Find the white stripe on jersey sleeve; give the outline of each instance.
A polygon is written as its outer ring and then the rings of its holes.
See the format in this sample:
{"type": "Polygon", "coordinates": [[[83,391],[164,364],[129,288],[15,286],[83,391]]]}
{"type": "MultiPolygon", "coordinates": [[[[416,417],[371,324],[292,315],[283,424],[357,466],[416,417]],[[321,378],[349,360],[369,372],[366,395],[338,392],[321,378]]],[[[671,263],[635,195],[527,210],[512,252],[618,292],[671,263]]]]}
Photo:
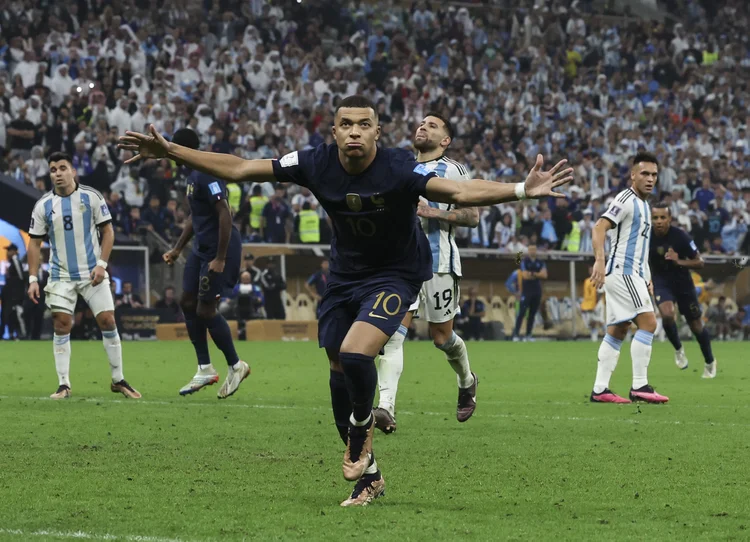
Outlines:
{"type": "Polygon", "coordinates": [[[33,209],[32,214],[29,231],[29,234],[33,236],[37,236],[41,237],[47,234],[48,228],[46,220],[46,216],[44,210],[45,202],[53,198],[50,192],[37,201],[33,209]]]}
{"type": "Polygon", "coordinates": [[[86,187],[86,192],[89,196],[93,217],[93,222],[96,226],[106,222],[111,221],[112,218],[106,202],[101,194],[97,191],[86,187]]]}
{"type": "Polygon", "coordinates": [[[627,216],[632,216],[633,212],[633,198],[635,197],[629,189],[619,193],[611,203],[609,207],[602,217],[610,220],[616,225],[620,224],[627,216]]]}

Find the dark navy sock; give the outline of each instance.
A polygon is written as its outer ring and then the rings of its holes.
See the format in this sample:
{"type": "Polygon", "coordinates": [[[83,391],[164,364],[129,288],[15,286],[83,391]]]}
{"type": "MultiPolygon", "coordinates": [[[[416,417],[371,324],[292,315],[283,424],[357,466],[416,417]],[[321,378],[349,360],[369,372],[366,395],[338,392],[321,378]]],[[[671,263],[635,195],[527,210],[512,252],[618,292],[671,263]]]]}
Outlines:
{"type": "Polygon", "coordinates": [[[205,321],[207,327],[215,344],[223,353],[229,366],[233,366],[239,359],[235,349],[230,329],[227,322],[222,315],[216,314],[214,317],[205,321]]]}
{"type": "Polygon", "coordinates": [[[710,336],[708,330],[704,327],[701,332],[695,335],[698,342],[703,355],[705,363],[712,363],[714,360],[710,336]]]}
{"type": "Polygon", "coordinates": [[[202,366],[211,364],[207,341],[207,329],[204,322],[197,317],[196,313],[184,313],[187,331],[196,353],[198,364],[202,366]]]}
{"type": "Polygon", "coordinates": [[[663,322],[663,327],[666,335],[670,342],[673,346],[675,350],[679,350],[682,348],[682,344],[679,335],[676,322],[673,319],[668,322],[665,319],[663,322]]]}
{"type": "Polygon", "coordinates": [[[364,421],[371,415],[375,393],[377,386],[377,371],[373,357],[360,354],[340,353],[339,360],[345,374],[347,387],[349,391],[354,419],[358,421],[364,421]]]}
{"type": "Polygon", "coordinates": [[[336,427],[344,444],[348,443],[348,433],[349,419],[352,412],[352,406],[347,387],[344,373],[331,370],[329,381],[332,408],[336,427]]]}

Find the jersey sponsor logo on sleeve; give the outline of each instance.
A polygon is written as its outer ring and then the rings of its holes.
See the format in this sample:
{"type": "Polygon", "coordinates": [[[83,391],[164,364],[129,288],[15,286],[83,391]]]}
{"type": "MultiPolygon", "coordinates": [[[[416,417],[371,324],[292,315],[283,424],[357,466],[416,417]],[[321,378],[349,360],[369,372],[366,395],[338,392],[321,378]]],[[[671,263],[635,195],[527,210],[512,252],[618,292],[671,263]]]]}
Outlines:
{"type": "Polygon", "coordinates": [[[35,223],[34,217],[32,215],[30,223],[30,228],[28,229],[32,230],[34,229],[35,223]]]}
{"type": "Polygon", "coordinates": [[[426,175],[430,172],[427,167],[422,164],[417,164],[414,169],[413,171],[418,174],[422,175],[426,175]]]}
{"type": "Polygon", "coordinates": [[[613,217],[615,217],[621,212],[622,208],[618,206],[614,205],[613,205],[607,213],[613,217]]]}
{"type": "Polygon", "coordinates": [[[102,204],[100,208],[101,212],[102,215],[106,216],[110,214],[108,207],[109,206],[105,203],[103,204],[102,204]]]}
{"type": "Polygon", "coordinates": [[[690,244],[690,248],[695,251],[699,250],[697,248],[697,247],[696,243],[693,241],[691,241],[690,244]]]}
{"type": "Polygon", "coordinates": [[[289,153],[284,156],[279,160],[279,164],[283,167],[291,167],[299,165],[299,158],[298,151],[293,151],[295,152],[289,153]]]}
{"type": "Polygon", "coordinates": [[[218,182],[213,182],[209,184],[209,189],[212,195],[218,195],[222,193],[221,187],[218,182]]]}

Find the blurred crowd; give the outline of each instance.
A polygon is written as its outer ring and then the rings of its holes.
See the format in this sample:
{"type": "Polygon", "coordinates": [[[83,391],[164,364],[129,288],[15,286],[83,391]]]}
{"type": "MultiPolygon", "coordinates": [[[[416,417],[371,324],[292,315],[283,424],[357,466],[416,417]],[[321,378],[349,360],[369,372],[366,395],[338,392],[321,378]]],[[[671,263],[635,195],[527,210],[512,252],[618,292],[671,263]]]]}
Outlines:
{"type": "MultiPolygon", "coordinates": [[[[44,154],[60,149],[69,152],[83,181],[106,192],[120,239],[139,236],[150,230],[168,239],[178,235],[185,219],[182,172],[170,161],[123,166],[129,154],[116,150],[116,135],[152,124],[168,138],[181,127],[195,128],[204,148],[251,158],[270,158],[331,141],[332,110],[341,98],[358,92],[376,102],[383,131],[380,145],[410,148],[415,127],[426,113],[435,110],[451,120],[457,134],[448,154],[466,165],[473,177],[508,182],[521,181],[537,153],[543,153],[550,163],[565,157],[576,167],[577,179],[566,200],[483,208],[478,229],[458,229],[459,243],[514,252],[535,241],[541,248],[590,251],[590,228],[628,178],[628,158],[641,149],[657,154],[661,167],[657,198],[667,200],[677,221],[694,236],[704,253],[747,253],[750,197],[747,70],[750,66],[750,50],[746,35],[750,5],[743,0],[671,0],[665,4],[676,15],[666,23],[601,15],[588,1],[497,0],[478,7],[437,2],[280,1],[168,0],[164,2],[87,0],[12,0],[0,7],[0,172],[45,191],[49,186],[44,154]]],[[[267,185],[232,187],[229,200],[246,242],[326,242],[330,236],[329,221],[312,194],[295,186],[267,185]]]]}

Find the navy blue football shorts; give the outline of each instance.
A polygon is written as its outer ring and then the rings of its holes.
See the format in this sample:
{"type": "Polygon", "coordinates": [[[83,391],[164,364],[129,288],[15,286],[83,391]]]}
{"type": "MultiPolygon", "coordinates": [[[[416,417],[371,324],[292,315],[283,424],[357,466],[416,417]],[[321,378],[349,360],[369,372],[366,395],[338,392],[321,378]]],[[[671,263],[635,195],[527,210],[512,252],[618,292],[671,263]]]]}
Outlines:
{"type": "Polygon", "coordinates": [[[373,325],[390,337],[397,331],[407,311],[417,298],[422,285],[422,282],[413,282],[397,277],[381,277],[379,278],[345,282],[332,280],[328,285],[320,304],[319,328],[318,333],[320,347],[338,351],[354,321],[363,321],[373,325]]]}
{"type": "Polygon", "coordinates": [[[695,287],[692,281],[677,281],[670,279],[655,276],[652,278],[654,289],[654,295],[657,305],[670,301],[674,303],[678,306],[679,311],[689,322],[700,318],[702,314],[702,310],[696,294],[695,287]]]}
{"type": "Polygon", "coordinates": [[[203,259],[198,256],[192,251],[188,257],[183,276],[183,291],[196,293],[199,300],[205,302],[213,302],[235,286],[238,281],[240,272],[240,260],[241,252],[233,251],[231,245],[228,251],[223,273],[215,273],[209,270],[209,264],[211,260],[203,259]]]}

